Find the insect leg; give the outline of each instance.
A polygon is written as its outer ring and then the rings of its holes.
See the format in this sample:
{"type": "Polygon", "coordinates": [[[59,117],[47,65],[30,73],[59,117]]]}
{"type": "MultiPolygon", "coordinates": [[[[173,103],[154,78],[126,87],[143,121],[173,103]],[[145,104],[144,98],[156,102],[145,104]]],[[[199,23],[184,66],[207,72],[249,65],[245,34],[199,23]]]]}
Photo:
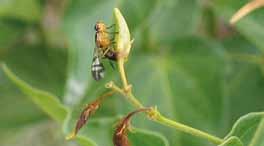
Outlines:
{"type": "Polygon", "coordinates": [[[118,34],[120,32],[108,32],[106,33],[113,34],[118,34]]]}
{"type": "Polygon", "coordinates": [[[110,50],[110,47],[109,47],[104,51],[102,56],[104,57],[110,50]]]}
{"type": "Polygon", "coordinates": [[[107,29],[110,29],[116,25],[114,24],[110,25],[112,26],[107,27],[107,29]]]}
{"type": "Polygon", "coordinates": [[[110,60],[109,59],[109,63],[113,70],[115,70],[116,67],[115,67],[114,63],[110,60]]]}

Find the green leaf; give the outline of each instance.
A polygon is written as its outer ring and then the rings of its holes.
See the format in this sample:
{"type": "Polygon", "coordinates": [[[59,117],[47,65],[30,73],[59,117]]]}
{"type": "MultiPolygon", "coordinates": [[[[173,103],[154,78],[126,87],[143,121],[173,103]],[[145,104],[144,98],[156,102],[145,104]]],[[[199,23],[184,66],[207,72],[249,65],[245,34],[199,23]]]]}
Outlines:
{"type": "Polygon", "coordinates": [[[66,117],[67,113],[67,109],[61,104],[57,97],[49,93],[32,87],[22,80],[20,79],[13,73],[8,69],[6,65],[3,65],[2,67],[4,72],[13,83],[16,84],[19,89],[25,94],[29,96],[32,101],[36,104],[45,112],[52,118],[57,121],[57,122],[62,123],[66,117]]]}
{"type": "MultiPolygon", "coordinates": [[[[166,4],[161,3],[157,8],[151,17],[149,23],[145,26],[150,27],[151,34],[151,38],[155,40],[153,41],[159,42],[166,43],[175,39],[175,37],[179,38],[181,37],[188,36],[194,33],[196,30],[198,26],[198,19],[200,18],[201,12],[201,8],[198,1],[194,0],[179,0],[177,1],[172,1],[168,4],[164,3],[166,4]]],[[[146,38],[141,38],[144,39],[146,38]]]]}
{"type": "Polygon", "coordinates": [[[264,141],[263,137],[264,133],[264,118],[262,118],[261,122],[258,127],[255,134],[253,139],[251,140],[250,145],[251,146],[262,146],[264,145],[264,141]]]}
{"type": "Polygon", "coordinates": [[[162,135],[158,133],[150,131],[140,129],[136,128],[135,130],[135,127],[131,133],[129,133],[129,139],[132,143],[132,145],[139,146],[137,145],[152,146],[169,146],[167,139],[162,135]]]}
{"type": "MultiPolygon", "coordinates": [[[[8,31],[13,34],[11,34],[2,38],[7,39],[11,39],[7,46],[12,46],[7,49],[0,49],[0,50],[5,52],[4,53],[1,59],[22,79],[35,88],[43,90],[54,94],[59,97],[61,97],[64,82],[65,78],[65,69],[66,55],[64,49],[53,49],[45,48],[40,45],[28,45],[23,41],[25,35],[24,32],[29,33],[34,37],[33,30],[24,30],[24,24],[14,23],[18,21],[13,21],[10,23],[3,23],[3,27],[9,25],[10,29],[0,30],[3,32],[8,31]],[[12,29],[16,31],[23,31],[21,32],[12,32],[12,29]]],[[[4,133],[12,128],[16,128],[25,127],[25,125],[30,125],[41,121],[47,119],[47,117],[43,111],[37,106],[24,94],[21,93],[17,87],[5,74],[1,68],[0,71],[0,112],[1,121],[0,124],[0,133],[4,133]]]]}
{"type": "Polygon", "coordinates": [[[1,46],[0,53],[0,59],[5,55],[8,50],[9,47],[13,45],[12,44],[17,42],[17,39],[23,35],[24,31],[24,26],[13,24],[15,23],[6,23],[0,22],[0,28],[1,26],[0,35],[0,48],[1,46]]]}
{"type": "Polygon", "coordinates": [[[224,40],[223,44],[225,48],[225,53],[227,58],[226,61],[226,67],[227,73],[226,71],[225,90],[225,95],[228,100],[227,104],[230,105],[225,109],[229,117],[225,118],[230,128],[234,122],[240,117],[244,115],[253,111],[263,111],[263,101],[264,79],[264,73],[261,69],[262,65],[261,60],[261,53],[252,43],[248,42],[240,36],[234,36],[236,37],[231,37],[224,40]],[[238,106],[231,106],[236,105],[238,106]]]}
{"type": "Polygon", "coordinates": [[[7,79],[3,71],[1,69],[0,72],[0,118],[1,116],[0,125],[0,134],[4,133],[12,128],[15,128],[22,127],[27,124],[32,123],[39,121],[43,119],[44,115],[37,107],[33,105],[31,101],[27,100],[25,100],[26,96],[25,98],[20,92],[19,93],[16,86],[12,84],[12,82],[7,79]]]}
{"type": "Polygon", "coordinates": [[[0,17],[9,18],[15,18],[21,20],[32,22],[38,21],[40,18],[41,17],[40,6],[39,2],[36,0],[1,0],[0,3],[0,17]]]}
{"type": "MultiPolygon", "coordinates": [[[[263,28],[264,26],[264,19],[262,19],[264,16],[264,9],[261,9],[261,8],[251,13],[247,16],[243,18],[239,21],[238,22],[235,27],[236,27],[239,32],[243,35],[250,41],[256,45],[263,53],[264,51],[264,42],[263,44],[264,32],[263,28]]],[[[248,0],[238,0],[234,1],[226,0],[217,0],[215,1],[214,2],[214,7],[216,8],[216,12],[217,12],[219,16],[224,17],[226,22],[228,22],[231,18],[233,14],[241,8],[241,7],[249,2],[248,0]]]]}
{"type": "Polygon", "coordinates": [[[225,141],[225,142],[218,146],[243,146],[243,145],[239,138],[238,138],[234,136],[231,137],[226,140],[225,141]]]}
{"type": "Polygon", "coordinates": [[[60,126],[52,121],[50,121],[44,120],[46,121],[39,122],[32,124],[28,125],[24,125],[23,127],[6,130],[4,135],[0,135],[0,144],[3,146],[24,146],[28,145],[41,146],[49,146],[47,145],[56,146],[72,146],[72,143],[70,143],[64,140],[64,137],[60,130],[60,126]]]}
{"type": "MultiPolygon", "coordinates": [[[[220,132],[222,128],[216,128],[224,126],[224,113],[223,109],[225,108],[223,89],[223,78],[224,59],[223,49],[215,43],[193,37],[175,40],[171,46],[171,50],[163,55],[138,58],[131,58],[128,66],[130,66],[127,71],[129,81],[132,83],[135,94],[145,105],[156,105],[161,112],[163,114],[172,119],[208,132],[212,134],[216,134],[220,132]]],[[[151,129],[159,129],[165,136],[169,138],[171,145],[183,144],[184,145],[206,145],[206,143],[194,138],[190,141],[191,136],[163,127],[159,127],[156,125],[149,123],[144,124],[139,122],[144,127],[151,127],[151,129]]]]}
{"type": "Polygon", "coordinates": [[[235,136],[239,138],[243,142],[245,146],[262,146],[263,142],[264,142],[263,137],[264,126],[263,125],[264,113],[262,112],[258,112],[260,113],[251,113],[246,115],[242,117],[235,123],[230,132],[226,137],[226,139],[230,137],[235,136]],[[261,145],[258,145],[259,144],[261,145]]]}
{"type": "Polygon", "coordinates": [[[132,32],[139,28],[140,27],[144,27],[141,25],[145,25],[149,23],[147,22],[153,13],[156,9],[157,6],[165,2],[161,2],[157,0],[143,0],[145,1],[139,0],[134,0],[132,1],[121,1],[120,7],[118,7],[127,20],[125,21],[128,23],[130,31],[132,32]]]}
{"type": "Polygon", "coordinates": [[[78,136],[77,135],[76,140],[78,143],[79,144],[82,146],[98,146],[95,144],[96,143],[92,141],[88,138],[84,136],[78,136]]]}

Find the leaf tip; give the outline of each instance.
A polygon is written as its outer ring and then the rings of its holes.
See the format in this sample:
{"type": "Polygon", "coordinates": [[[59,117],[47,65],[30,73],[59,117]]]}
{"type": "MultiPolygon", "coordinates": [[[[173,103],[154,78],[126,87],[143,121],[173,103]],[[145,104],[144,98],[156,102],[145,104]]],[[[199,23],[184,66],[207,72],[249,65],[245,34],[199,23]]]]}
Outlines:
{"type": "Polygon", "coordinates": [[[71,140],[75,139],[76,135],[75,132],[70,133],[68,136],[65,137],[66,140],[71,140]]]}

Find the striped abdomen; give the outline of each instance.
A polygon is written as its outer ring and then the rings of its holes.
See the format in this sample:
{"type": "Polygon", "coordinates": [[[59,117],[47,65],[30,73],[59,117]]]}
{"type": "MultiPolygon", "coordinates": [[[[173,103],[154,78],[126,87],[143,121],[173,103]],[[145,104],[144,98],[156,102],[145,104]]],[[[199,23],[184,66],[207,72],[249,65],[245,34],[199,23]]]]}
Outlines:
{"type": "Polygon", "coordinates": [[[95,56],[93,59],[91,69],[92,74],[93,78],[97,81],[103,78],[104,76],[104,67],[102,63],[101,64],[100,60],[98,56],[95,56]]]}

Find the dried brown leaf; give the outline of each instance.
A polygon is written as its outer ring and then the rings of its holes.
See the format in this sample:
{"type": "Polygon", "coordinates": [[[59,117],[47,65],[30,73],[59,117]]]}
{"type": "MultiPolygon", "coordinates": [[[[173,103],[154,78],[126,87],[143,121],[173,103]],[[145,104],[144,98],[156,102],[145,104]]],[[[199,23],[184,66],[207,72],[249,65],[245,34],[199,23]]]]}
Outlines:
{"type": "Polygon", "coordinates": [[[125,117],[121,120],[117,126],[116,130],[115,130],[113,138],[113,142],[115,146],[130,146],[130,143],[128,138],[127,133],[128,130],[131,117],[137,113],[142,112],[148,111],[150,109],[148,108],[142,108],[144,109],[139,109],[130,113],[125,117]]]}
{"type": "Polygon", "coordinates": [[[87,122],[91,115],[95,113],[99,107],[104,98],[105,98],[114,94],[114,91],[109,91],[111,92],[108,92],[99,97],[98,99],[91,103],[86,106],[82,112],[76,124],[74,132],[65,138],[68,140],[75,138],[75,137],[79,131],[87,122]]]}

